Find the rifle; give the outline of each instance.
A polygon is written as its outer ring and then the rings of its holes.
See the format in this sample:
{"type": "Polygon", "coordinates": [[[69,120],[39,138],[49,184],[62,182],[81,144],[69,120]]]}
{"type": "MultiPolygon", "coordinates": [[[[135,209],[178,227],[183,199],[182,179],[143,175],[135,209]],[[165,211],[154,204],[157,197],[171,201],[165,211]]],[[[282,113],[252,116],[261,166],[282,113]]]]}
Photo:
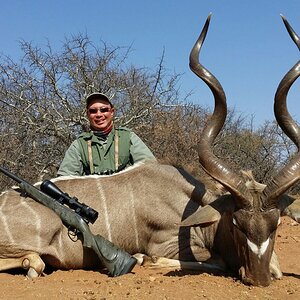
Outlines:
{"type": "Polygon", "coordinates": [[[98,256],[100,260],[112,276],[119,276],[130,272],[136,264],[137,260],[129,254],[101,236],[93,234],[88,226],[88,222],[94,223],[98,216],[98,212],[83,203],[80,203],[76,197],[72,198],[67,194],[62,192],[55,184],[48,180],[43,181],[41,185],[41,189],[39,189],[4,168],[0,166],[0,171],[4,174],[17,182],[22,191],[23,191],[31,198],[53,210],[61,219],[63,223],[82,235],[82,242],[84,247],[91,248],[98,256]]]}

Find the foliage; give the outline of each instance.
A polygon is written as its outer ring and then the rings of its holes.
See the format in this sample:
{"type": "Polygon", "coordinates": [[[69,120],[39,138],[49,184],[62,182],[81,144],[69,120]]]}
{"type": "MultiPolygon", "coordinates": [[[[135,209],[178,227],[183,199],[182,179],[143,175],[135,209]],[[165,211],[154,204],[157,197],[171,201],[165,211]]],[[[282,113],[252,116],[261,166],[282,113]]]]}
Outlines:
{"type": "MultiPolygon", "coordinates": [[[[104,42],[97,46],[85,35],[78,35],[64,40],[61,50],[55,51],[49,44],[42,49],[23,40],[20,45],[24,54],[20,62],[15,62],[7,56],[0,56],[0,163],[31,182],[55,176],[57,169],[67,147],[87,125],[84,99],[91,92],[102,91],[111,97],[117,110],[116,123],[133,129],[146,143],[158,158],[172,164],[182,166],[196,176],[203,173],[198,163],[197,146],[202,129],[210,114],[208,109],[188,103],[188,95],[181,96],[178,86],[180,75],[168,73],[164,67],[163,53],[156,70],[152,71],[126,64],[132,49],[109,46],[104,42]]],[[[252,169],[257,180],[264,182],[287,161],[293,152],[292,144],[274,123],[269,122],[257,130],[242,116],[231,110],[228,115],[226,124],[215,142],[215,154],[237,169],[252,169]]],[[[1,175],[0,190],[9,185],[9,181],[1,175]]]]}

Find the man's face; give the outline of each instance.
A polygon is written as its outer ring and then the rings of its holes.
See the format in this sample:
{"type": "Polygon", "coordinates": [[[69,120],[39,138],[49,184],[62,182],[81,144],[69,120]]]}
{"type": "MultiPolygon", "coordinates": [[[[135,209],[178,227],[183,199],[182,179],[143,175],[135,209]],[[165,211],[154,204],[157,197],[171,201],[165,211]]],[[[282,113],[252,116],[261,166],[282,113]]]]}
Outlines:
{"type": "Polygon", "coordinates": [[[113,120],[114,112],[114,108],[106,101],[102,99],[94,99],[90,104],[87,109],[87,114],[90,124],[91,129],[95,131],[103,131],[109,127],[112,124],[113,120]]]}

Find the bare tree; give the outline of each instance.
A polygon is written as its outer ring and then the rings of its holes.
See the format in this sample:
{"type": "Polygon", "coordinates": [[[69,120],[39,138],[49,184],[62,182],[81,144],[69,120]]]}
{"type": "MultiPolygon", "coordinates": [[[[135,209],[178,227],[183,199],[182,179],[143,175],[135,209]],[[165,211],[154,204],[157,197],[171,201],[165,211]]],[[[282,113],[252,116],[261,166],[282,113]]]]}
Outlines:
{"type": "MultiPolygon", "coordinates": [[[[25,41],[20,43],[24,56],[17,63],[5,55],[0,58],[0,163],[32,182],[42,179],[56,176],[57,169],[66,149],[87,124],[84,99],[90,93],[96,91],[104,92],[112,98],[117,110],[115,122],[119,125],[130,127],[147,143],[157,157],[172,164],[183,167],[196,176],[201,176],[204,172],[200,169],[196,147],[199,141],[199,135],[210,114],[208,109],[188,103],[188,95],[181,95],[178,85],[181,78],[179,74],[171,74],[164,66],[164,51],[155,70],[128,65],[127,60],[131,52],[131,48],[113,47],[102,41],[97,45],[92,42],[87,35],[80,34],[66,39],[62,44],[61,49],[55,51],[49,43],[43,47],[38,47],[25,41]]],[[[288,160],[293,152],[293,147],[290,142],[275,124],[268,122],[255,131],[251,120],[231,110],[228,115],[225,126],[215,141],[215,153],[229,162],[238,169],[252,169],[257,179],[262,181],[270,176],[280,165],[288,160]]],[[[2,177],[0,183],[1,189],[9,184],[2,177]]]]}
{"type": "MultiPolygon", "coordinates": [[[[0,133],[0,161],[19,174],[32,181],[39,179],[45,176],[53,177],[66,149],[72,141],[85,127],[87,123],[84,100],[89,93],[96,91],[104,92],[112,98],[117,110],[116,124],[130,127],[140,132],[146,127],[152,128],[153,122],[157,121],[157,113],[168,107],[176,107],[178,103],[178,92],[176,85],[180,76],[176,74],[169,75],[164,68],[163,63],[164,53],[158,64],[157,70],[152,71],[127,65],[126,61],[132,49],[109,46],[104,42],[97,46],[85,35],[80,34],[65,40],[61,50],[55,51],[49,43],[45,47],[40,48],[25,41],[20,42],[21,48],[24,54],[20,62],[15,62],[7,56],[0,57],[0,120],[1,124],[0,133]]],[[[148,141],[151,137],[145,134],[142,136],[148,141]]]]}

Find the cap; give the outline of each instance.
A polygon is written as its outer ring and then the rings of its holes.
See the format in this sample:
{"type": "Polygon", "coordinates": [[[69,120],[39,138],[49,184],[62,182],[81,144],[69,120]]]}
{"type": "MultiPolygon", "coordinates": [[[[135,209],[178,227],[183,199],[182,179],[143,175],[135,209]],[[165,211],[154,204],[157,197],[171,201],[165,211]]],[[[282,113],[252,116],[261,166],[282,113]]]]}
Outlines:
{"type": "Polygon", "coordinates": [[[101,99],[107,101],[111,106],[112,108],[113,106],[113,105],[109,99],[105,94],[98,92],[94,92],[96,93],[91,93],[91,94],[87,96],[86,101],[86,106],[88,107],[91,101],[95,99],[101,99]]]}

